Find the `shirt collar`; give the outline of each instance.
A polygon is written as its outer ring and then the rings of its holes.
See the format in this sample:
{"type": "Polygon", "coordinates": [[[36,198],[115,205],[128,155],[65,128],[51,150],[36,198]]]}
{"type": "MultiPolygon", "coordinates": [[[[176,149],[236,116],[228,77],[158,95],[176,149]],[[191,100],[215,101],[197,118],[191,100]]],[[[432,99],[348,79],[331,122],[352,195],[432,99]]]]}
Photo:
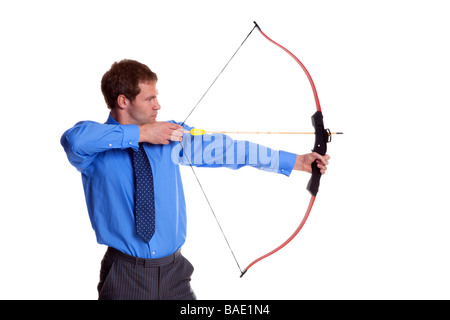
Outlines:
{"type": "Polygon", "coordinates": [[[120,123],[113,118],[111,114],[109,114],[109,116],[105,124],[110,124],[119,125],[120,123]]]}

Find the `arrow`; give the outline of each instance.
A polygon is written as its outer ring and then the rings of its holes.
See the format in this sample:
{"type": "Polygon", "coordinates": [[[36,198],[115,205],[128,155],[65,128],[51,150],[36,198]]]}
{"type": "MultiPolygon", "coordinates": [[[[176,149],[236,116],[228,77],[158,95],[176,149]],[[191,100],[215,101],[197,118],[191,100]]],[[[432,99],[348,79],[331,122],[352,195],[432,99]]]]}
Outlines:
{"type": "MultiPolygon", "coordinates": [[[[212,134],[216,133],[223,134],[315,134],[315,132],[267,132],[245,131],[208,131],[201,129],[194,128],[189,131],[182,131],[185,133],[189,133],[194,136],[202,135],[207,134],[212,134]]],[[[329,132],[328,135],[343,134],[343,132],[329,132]]]]}

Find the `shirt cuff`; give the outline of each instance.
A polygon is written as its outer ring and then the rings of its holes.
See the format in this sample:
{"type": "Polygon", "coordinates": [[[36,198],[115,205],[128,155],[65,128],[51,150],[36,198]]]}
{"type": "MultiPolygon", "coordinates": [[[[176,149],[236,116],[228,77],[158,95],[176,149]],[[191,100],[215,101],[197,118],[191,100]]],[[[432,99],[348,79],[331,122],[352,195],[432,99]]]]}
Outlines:
{"type": "Polygon", "coordinates": [[[121,125],[121,127],[123,131],[123,136],[122,147],[125,148],[131,147],[135,150],[139,150],[139,141],[140,133],[138,125],[121,125]]]}
{"type": "Polygon", "coordinates": [[[279,153],[279,168],[278,172],[287,176],[290,176],[296,161],[297,155],[292,153],[280,150],[279,153]]]}

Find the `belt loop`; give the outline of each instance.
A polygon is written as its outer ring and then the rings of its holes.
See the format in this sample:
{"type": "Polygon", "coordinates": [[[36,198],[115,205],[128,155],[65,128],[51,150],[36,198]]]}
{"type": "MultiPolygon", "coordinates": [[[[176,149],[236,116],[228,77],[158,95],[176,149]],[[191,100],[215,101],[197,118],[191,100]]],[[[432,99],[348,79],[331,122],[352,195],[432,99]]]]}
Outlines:
{"type": "Polygon", "coordinates": [[[137,257],[135,257],[135,268],[137,266],[139,258],[137,257]]]}

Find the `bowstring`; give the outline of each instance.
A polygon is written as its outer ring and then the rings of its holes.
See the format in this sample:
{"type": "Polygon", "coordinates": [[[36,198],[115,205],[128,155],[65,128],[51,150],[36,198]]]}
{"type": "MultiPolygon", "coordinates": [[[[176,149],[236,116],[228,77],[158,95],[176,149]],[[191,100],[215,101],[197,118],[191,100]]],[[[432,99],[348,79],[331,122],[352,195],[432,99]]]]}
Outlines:
{"type": "MultiPolygon", "coordinates": [[[[205,191],[199,179],[189,158],[185,151],[181,142],[181,140],[179,143],[182,149],[183,154],[188,162],[204,196],[224,238],[239,269],[242,275],[242,269],[240,266],[233,250],[216,215],[214,210],[208,197],[207,196],[205,191]]],[[[250,36],[256,27],[256,23],[255,26],[251,30],[225,65],[221,70],[214,80],[189,113],[185,119],[182,123],[183,127],[185,123],[210,90],[227,67],[250,36]]]]}

